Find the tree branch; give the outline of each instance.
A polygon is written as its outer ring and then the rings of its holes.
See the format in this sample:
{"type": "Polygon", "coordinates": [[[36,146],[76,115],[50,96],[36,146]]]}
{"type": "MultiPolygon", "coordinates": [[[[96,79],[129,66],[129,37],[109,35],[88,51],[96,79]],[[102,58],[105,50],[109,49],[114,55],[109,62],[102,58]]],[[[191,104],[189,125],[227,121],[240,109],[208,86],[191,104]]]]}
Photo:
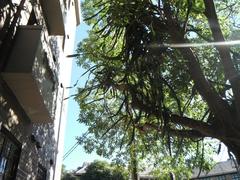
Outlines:
{"type": "MultiPolygon", "coordinates": [[[[207,103],[209,106],[211,110],[220,121],[222,121],[227,120],[231,118],[231,114],[228,109],[228,105],[224,102],[214,88],[207,80],[204,75],[202,70],[201,69],[197,58],[191,48],[180,48],[179,50],[184,58],[185,59],[187,60],[187,64],[189,72],[189,73],[195,84],[198,91],[202,97],[207,103]]],[[[165,4],[164,9],[165,14],[167,18],[167,27],[169,27],[168,31],[175,43],[186,43],[186,40],[184,39],[184,35],[182,31],[180,26],[174,21],[173,16],[171,12],[171,9],[168,4],[165,4]]]]}
{"type": "Polygon", "coordinates": [[[203,122],[186,117],[184,117],[176,115],[171,115],[170,117],[170,121],[173,123],[175,123],[183,126],[186,127],[193,129],[199,132],[205,136],[212,137],[216,137],[216,136],[213,129],[212,129],[210,125],[204,122],[203,122]]]}
{"type": "MultiPolygon", "coordinates": [[[[207,137],[207,136],[196,130],[180,130],[176,129],[168,128],[168,130],[167,130],[169,134],[169,135],[174,136],[176,136],[186,138],[191,138],[195,139],[207,137]]],[[[157,132],[161,132],[161,130],[158,125],[149,123],[146,123],[143,125],[135,127],[137,128],[141,131],[145,133],[146,132],[149,130],[153,129],[157,131],[157,132]]]]}
{"type": "Polygon", "coordinates": [[[173,136],[183,137],[184,138],[197,139],[207,137],[198,131],[194,130],[181,130],[171,129],[167,131],[169,132],[169,134],[173,136]]]}
{"type": "MultiPolygon", "coordinates": [[[[226,79],[230,81],[235,99],[236,107],[237,111],[238,119],[240,118],[240,76],[239,74],[234,67],[234,65],[231,59],[230,50],[231,49],[227,46],[216,46],[217,51],[218,50],[220,57],[221,62],[223,66],[226,79]]],[[[205,14],[208,20],[209,25],[215,42],[224,42],[225,40],[223,35],[221,29],[216,12],[216,11],[213,0],[204,0],[205,8],[205,14]]]]}

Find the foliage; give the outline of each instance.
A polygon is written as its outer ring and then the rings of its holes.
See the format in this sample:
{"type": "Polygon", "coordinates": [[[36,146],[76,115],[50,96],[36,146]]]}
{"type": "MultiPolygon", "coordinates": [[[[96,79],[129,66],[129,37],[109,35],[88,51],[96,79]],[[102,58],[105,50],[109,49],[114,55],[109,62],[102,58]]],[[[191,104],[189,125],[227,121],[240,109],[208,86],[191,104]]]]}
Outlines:
{"type": "Polygon", "coordinates": [[[79,178],[75,176],[70,172],[69,172],[65,169],[65,165],[62,166],[61,180],[79,180],[79,178]]]}
{"type": "Polygon", "coordinates": [[[128,178],[127,174],[124,168],[120,166],[117,166],[113,164],[108,164],[107,162],[101,161],[95,161],[89,165],[86,170],[86,173],[81,176],[81,180],[127,180],[128,178]]]}
{"type": "MultiPolygon", "coordinates": [[[[88,126],[88,132],[79,137],[79,142],[83,144],[88,153],[94,150],[100,155],[107,157],[117,155],[119,160],[129,161],[129,145],[135,142],[137,149],[136,153],[138,160],[143,161],[149,157],[155,157],[155,163],[163,169],[178,173],[180,167],[185,170],[198,166],[208,168],[211,161],[211,152],[216,151],[216,146],[204,140],[206,137],[215,138],[226,144],[240,162],[240,136],[239,132],[240,124],[240,86],[239,65],[240,59],[239,46],[231,46],[223,41],[233,40],[239,36],[239,14],[240,2],[233,0],[229,1],[207,0],[184,0],[180,1],[170,0],[134,0],[130,1],[124,0],[111,1],[107,0],[92,0],[83,2],[83,11],[86,22],[92,27],[89,33],[89,37],[79,44],[78,50],[80,54],[78,64],[88,70],[89,78],[84,88],[79,88],[77,99],[81,109],[79,121],[88,126]],[[209,148],[211,144],[215,149],[209,148]],[[217,44],[213,42],[223,42],[217,44]]],[[[183,176],[187,176],[189,172],[185,172],[183,176]]]]}

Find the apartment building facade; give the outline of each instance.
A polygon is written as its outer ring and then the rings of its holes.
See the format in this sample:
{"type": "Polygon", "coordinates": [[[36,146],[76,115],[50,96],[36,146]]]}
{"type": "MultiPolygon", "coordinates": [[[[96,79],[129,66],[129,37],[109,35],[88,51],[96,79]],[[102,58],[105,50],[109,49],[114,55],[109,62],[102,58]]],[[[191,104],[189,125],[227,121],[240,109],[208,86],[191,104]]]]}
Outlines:
{"type": "Polygon", "coordinates": [[[80,9],[78,0],[0,0],[0,68],[1,72],[0,79],[0,179],[9,180],[14,179],[25,180],[39,180],[52,179],[56,180],[60,179],[63,150],[64,127],[66,120],[66,112],[67,102],[65,99],[68,95],[68,87],[70,83],[72,61],[65,57],[73,52],[76,27],[80,24],[80,9]]]}

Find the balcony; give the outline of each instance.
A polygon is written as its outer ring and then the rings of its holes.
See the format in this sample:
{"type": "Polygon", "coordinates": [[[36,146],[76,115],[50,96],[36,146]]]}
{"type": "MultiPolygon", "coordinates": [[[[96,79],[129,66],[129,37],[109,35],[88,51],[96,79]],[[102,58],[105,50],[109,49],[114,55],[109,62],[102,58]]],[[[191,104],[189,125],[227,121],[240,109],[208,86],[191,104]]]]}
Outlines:
{"type": "Polygon", "coordinates": [[[44,44],[42,33],[42,26],[20,26],[17,32],[15,42],[12,51],[5,69],[2,74],[3,78],[6,82],[15,95],[21,105],[31,120],[32,122],[41,123],[45,123],[52,122],[53,117],[54,101],[54,90],[56,82],[54,78],[56,77],[51,69],[50,64],[51,60],[51,56],[46,50],[46,43],[44,44]]]}
{"type": "Polygon", "coordinates": [[[45,18],[48,29],[50,35],[65,35],[64,22],[63,12],[62,5],[61,5],[59,0],[40,0],[40,2],[42,9],[44,17],[45,18]]]}

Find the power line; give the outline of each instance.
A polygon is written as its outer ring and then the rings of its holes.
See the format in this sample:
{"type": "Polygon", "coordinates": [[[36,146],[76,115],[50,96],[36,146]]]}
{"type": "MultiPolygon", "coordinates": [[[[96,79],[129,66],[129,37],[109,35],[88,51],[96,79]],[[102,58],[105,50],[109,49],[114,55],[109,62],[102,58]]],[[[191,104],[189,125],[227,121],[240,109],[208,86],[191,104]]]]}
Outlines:
{"type": "Polygon", "coordinates": [[[78,142],[76,142],[64,155],[64,157],[72,151],[72,149],[74,149],[78,144],[78,142]]]}
{"type": "Polygon", "coordinates": [[[64,154],[63,159],[64,160],[78,147],[79,143],[77,142],[64,154]]]}
{"type": "Polygon", "coordinates": [[[70,148],[70,150],[68,150],[68,152],[63,156],[63,160],[64,160],[77,148],[78,144],[77,142],[75,145],[70,148]]]}

